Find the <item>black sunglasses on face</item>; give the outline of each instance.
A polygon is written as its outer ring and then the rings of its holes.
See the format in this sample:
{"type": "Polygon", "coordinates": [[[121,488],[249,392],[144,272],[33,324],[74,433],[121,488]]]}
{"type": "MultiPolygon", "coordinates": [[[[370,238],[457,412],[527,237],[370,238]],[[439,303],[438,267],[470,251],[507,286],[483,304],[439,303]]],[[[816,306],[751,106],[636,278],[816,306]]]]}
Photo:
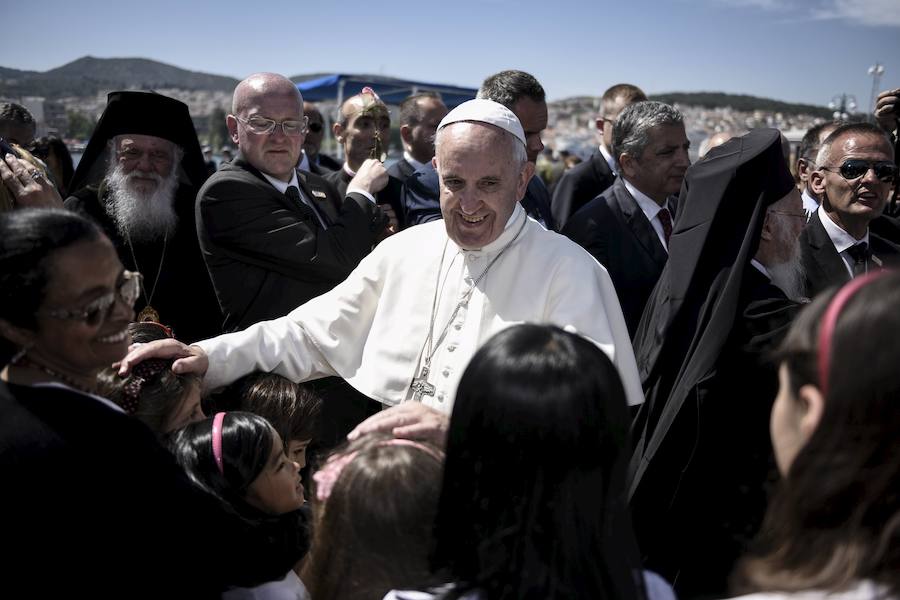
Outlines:
{"type": "Polygon", "coordinates": [[[320,133],[323,129],[323,128],[322,124],[313,122],[309,123],[307,127],[309,131],[313,132],[314,133],[320,133]]]}
{"type": "Polygon", "coordinates": [[[874,172],[876,177],[881,181],[886,183],[890,183],[894,181],[898,174],[898,166],[889,161],[868,161],[860,159],[849,159],[838,167],[820,167],[826,170],[836,172],[840,174],[844,179],[850,180],[854,180],[864,176],[871,168],[874,172]]]}

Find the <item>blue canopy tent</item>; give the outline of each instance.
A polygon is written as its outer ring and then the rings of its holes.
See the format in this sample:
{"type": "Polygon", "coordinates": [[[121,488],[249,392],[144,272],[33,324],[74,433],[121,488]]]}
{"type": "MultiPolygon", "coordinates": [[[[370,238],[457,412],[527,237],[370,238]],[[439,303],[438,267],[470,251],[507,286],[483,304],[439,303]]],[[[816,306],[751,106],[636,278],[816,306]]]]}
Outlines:
{"type": "Polygon", "coordinates": [[[427,91],[439,92],[445,104],[450,108],[475,97],[477,89],[440,84],[398,79],[393,77],[370,75],[332,74],[304,81],[296,84],[305,100],[314,101],[335,100],[339,107],[345,98],[359,93],[366,86],[371,87],[386,104],[399,105],[402,100],[411,94],[427,91]]]}

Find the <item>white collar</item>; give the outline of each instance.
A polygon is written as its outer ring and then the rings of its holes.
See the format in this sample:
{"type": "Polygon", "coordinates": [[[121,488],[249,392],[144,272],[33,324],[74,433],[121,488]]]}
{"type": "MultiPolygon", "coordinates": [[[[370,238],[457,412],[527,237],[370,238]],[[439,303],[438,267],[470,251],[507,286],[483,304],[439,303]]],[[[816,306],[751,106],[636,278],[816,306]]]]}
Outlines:
{"type": "Polygon", "coordinates": [[[663,208],[668,208],[667,200],[662,206],[639,190],[626,179],[622,177],[625,186],[628,191],[636,201],[638,205],[649,221],[652,221],[663,208]]]}
{"type": "Polygon", "coordinates": [[[812,195],[805,186],[801,194],[803,208],[807,213],[811,213],[816,211],[821,203],[820,204],[819,199],[812,195]]]}
{"type": "Polygon", "coordinates": [[[599,151],[603,156],[613,174],[618,176],[618,174],[616,162],[611,153],[605,146],[602,142],[599,147],[599,151]]]}
{"type": "Polygon", "coordinates": [[[306,171],[310,171],[310,162],[308,157],[304,150],[300,152],[302,157],[300,162],[297,168],[306,171]]]}
{"type": "Polygon", "coordinates": [[[431,167],[431,162],[423,163],[417,160],[411,156],[408,152],[404,150],[403,157],[413,168],[416,171],[422,170],[427,167],[431,167]]]}
{"type": "Polygon", "coordinates": [[[262,173],[265,178],[280,192],[284,194],[290,186],[296,186],[300,191],[300,187],[298,181],[296,169],[292,170],[292,176],[290,182],[285,182],[279,179],[273,177],[266,173],[262,173]]]}
{"type": "Polygon", "coordinates": [[[755,258],[751,258],[750,264],[754,267],[769,280],[771,281],[771,275],[765,265],[764,265],[755,258]]]}
{"type": "Polygon", "coordinates": [[[350,170],[349,163],[345,162],[342,167],[343,171],[348,175],[349,175],[351,179],[356,176],[356,172],[351,169],[350,170]]]}
{"type": "Polygon", "coordinates": [[[825,230],[832,242],[837,252],[841,253],[860,242],[869,242],[869,233],[867,228],[866,233],[862,239],[858,240],[841,228],[830,218],[821,204],[818,209],[818,214],[821,222],[825,230]]]}

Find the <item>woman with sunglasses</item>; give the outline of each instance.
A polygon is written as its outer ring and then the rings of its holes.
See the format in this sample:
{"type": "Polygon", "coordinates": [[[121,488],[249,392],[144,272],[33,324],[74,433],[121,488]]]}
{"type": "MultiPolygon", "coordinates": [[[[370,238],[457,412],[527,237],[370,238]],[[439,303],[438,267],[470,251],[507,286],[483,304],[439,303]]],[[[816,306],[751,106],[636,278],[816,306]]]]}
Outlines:
{"type": "Polygon", "coordinates": [[[250,585],[282,576],[305,550],[305,537],[295,528],[251,529],[194,486],[145,425],[93,391],[98,371],[123,357],[131,340],[127,329],[139,291],[140,275],[124,271],[111,242],[91,221],[64,210],[25,209],[0,215],[0,335],[17,347],[16,355],[0,374],[0,471],[4,491],[0,495],[0,530],[6,553],[0,569],[0,586],[8,596],[64,597],[80,589],[95,597],[217,597],[228,584],[250,585]]]}
{"type": "Polygon", "coordinates": [[[830,598],[835,600],[900,598],[900,453],[897,446],[900,435],[900,348],[895,341],[900,327],[900,273],[881,271],[854,279],[839,290],[823,294],[800,313],[780,348],[780,389],[772,410],[770,429],[777,465],[784,480],[770,504],[755,551],[742,561],[734,579],[734,592],[756,592],[746,600],[830,598]]]}

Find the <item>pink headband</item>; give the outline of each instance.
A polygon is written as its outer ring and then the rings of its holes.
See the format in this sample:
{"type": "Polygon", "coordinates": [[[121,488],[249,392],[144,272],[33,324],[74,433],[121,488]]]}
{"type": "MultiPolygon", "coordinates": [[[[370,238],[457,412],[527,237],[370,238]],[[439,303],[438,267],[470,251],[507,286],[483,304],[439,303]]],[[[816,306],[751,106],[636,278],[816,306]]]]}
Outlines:
{"type": "MultiPolygon", "coordinates": [[[[318,501],[322,502],[326,501],[344,468],[358,456],[359,450],[347,454],[333,455],[327,460],[324,466],[312,476],[316,484],[316,496],[318,501]]],[[[395,446],[407,446],[417,448],[434,458],[439,462],[443,462],[443,453],[416,441],[400,438],[395,438],[377,444],[372,447],[395,446]]]]}
{"type": "Polygon", "coordinates": [[[827,397],[828,385],[828,376],[831,360],[833,336],[838,317],[849,300],[865,285],[887,273],[883,270],[878,270],[853,279],[839,290],[829,304],[823,316],[819,334],[818,369],[820,389],[823,395],[827,397]]]}
{"type": "Polygon", "coordinates": [[[212,448],[215,462],[221,475],[224,475],[224,471],[222,451],[222,426],[226,412],[217,412],[213,418],[212,431],[212,448]]]}

